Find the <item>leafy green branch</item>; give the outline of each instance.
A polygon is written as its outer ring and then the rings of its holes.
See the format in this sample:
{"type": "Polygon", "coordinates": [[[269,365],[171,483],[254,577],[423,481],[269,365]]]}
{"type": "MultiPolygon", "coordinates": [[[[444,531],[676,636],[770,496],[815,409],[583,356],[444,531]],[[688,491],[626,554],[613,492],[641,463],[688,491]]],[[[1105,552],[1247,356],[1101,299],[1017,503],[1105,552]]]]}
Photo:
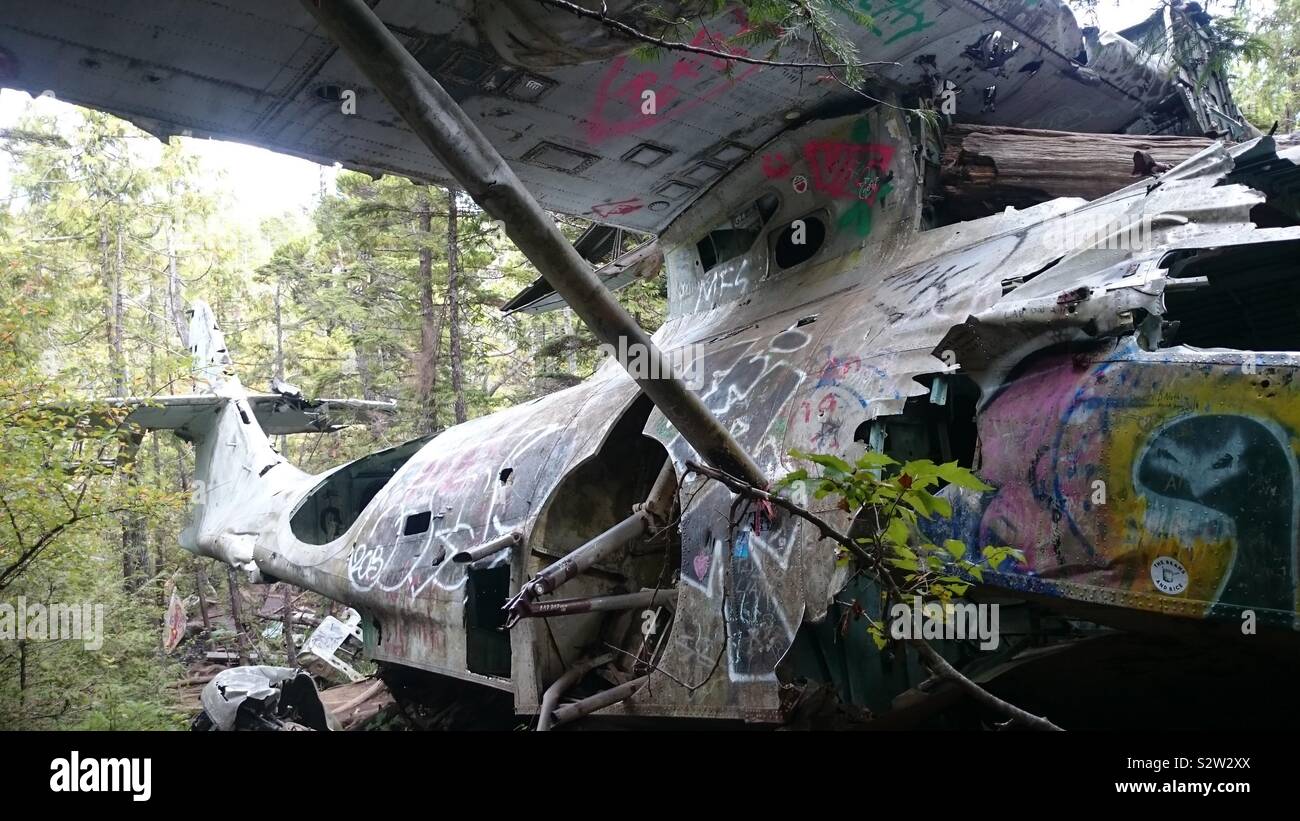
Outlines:
{"type": "MultiPolygon", "coordinates": [[[[794,452],[790,455],[821,467],[819,475],[813,476],[806,468],[793,471],[765,491],[713,467],[687,462],[687,471],[719,482],[737,495],[773,505],[815,526],[821,537],[836,544],[837,562],[854,565],[856,571],[879,583],[887,604],[915,596],[948,602],[967,591],[971,578],[981,581],[984,571],[1011,559],[1024,561],[1019,551],[1004,547],[985,548],[978,562],[969,560],[964,543],[949,539],[942,548],[926,543],[910,547],[919,518],[953,515],[948,500],[931,492],[942,482],[973,490],[992,490],[970,471],[954,463],[939,465],[924,459],[901,465],[884,454],[867,452],[852,464],[834,455],[794,452]],[[855,524],[866,526],[862,536],[844,532],[782,491],[810,489],[815,500],[838,497],[840,510],[856,514],[855,524]]],[[[1007,717],[1007,724],[1038,730],[1061,730],[1054,723],[998,698],[957,670],[921,637],[901,640],[914,649],[934,674],[957,685],[976,702],[1007,717]]],[[[885,626],[866,615],[864,608],[854,606],[853,615],[869,618],[869,630],[879,647],[888,642],[885,626]]]]}
{"type": "MultiPolygon", "coordinates": [[[[1010,559],[1024,561],[1023,552],[1009,547],[984,546],[977,561],[970,560],[966,543],[951,538],[938,545],[923,540],[916,545],[920,518],[952,517],[950,501],[932,492],[942,483],[981,492],[994,489],[957,463],[937,464],[929,460],[914,460],[902,465],[883,453],[867,452],[852,465],[837,456],[793,451],[791,456],[821,466],[821,475],[812,478],[806,469],[795,470],[775,485],[778,489],[811,484],[816,501],[835,495],[846,512],[861,511],[859,519],[870,519],[866,535],[852,540],[864,550],[868,561],[861,569],[890,571],[896,578],[900,597],[922,596],[946,603],[964,595],[973,581],[982,583],[985,570],[994,570],[1010,559]]],[[[878,647],[886,645],[884,625],[869,618],[869,629],[878,647]]],[[[844,566],[863,556],[839,547],[837,559],[844,566]]]]}
{"type": "MultiPolygon", "coordinates": [[[[598,10],[588,9],[567,0],[538,0],[536,1],[597,22],[615,32],[643,44],[637,54],[647,59],[656,59],[663,51],[680,51],[712,57],[727,62],[772,67],[833,70],[840,69],[860,83],[864,67],[895,64],[894,62],[858,62],[856,46],[841,34],[831,14],[832,10],[841,11],[863,25],[870,25],[872,20],[844,0],[759,0],[745,4],[750,24],[746,30],[730,38],[713,37],[705,30],[707,41],[716,46],[732,45],[736,47],[772,43],[768,58],[751,57],[736,48],[720,48],[704,46],[650,34],[611,16],[605,8],[598,10]],[[776,59],[782,47],[791,43],[802,33],[811,33],[838,62],[814,61],[785,61],[776,59]]],[[[731,4],[720,0],[708,0],[701,9],[701,16],[716,16],[731,4]]],[[[670,20],[660,15],[654,16],[671,30],[690,30],[692,22],[684,18],[670,20]]]]}

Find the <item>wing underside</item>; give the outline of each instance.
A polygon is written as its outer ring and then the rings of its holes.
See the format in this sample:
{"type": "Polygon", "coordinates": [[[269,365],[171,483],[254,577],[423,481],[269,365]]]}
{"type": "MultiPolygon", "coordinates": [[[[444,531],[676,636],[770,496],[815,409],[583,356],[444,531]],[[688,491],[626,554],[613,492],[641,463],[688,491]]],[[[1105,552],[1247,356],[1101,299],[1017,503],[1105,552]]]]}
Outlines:
{"type": "MultiPolygon", "coordinates": [[[[673,52],[647,62],[599,23],[533,0],[378,0],[374,10],[474,119],[545,208],[655,234],[722,176],[784,130],[826,112],[866,103],[817,69],[762,66],[721,60],[708,54],[673,52]]],[[[298,3],[251,0],[123,0],[105,5],[70,0],[8,0],[0,27],[0,85],[43,93],[117,114],[160,136],[186,132],[249,143],[323,162],[444,182],[444,170],[298,3]]],[[[859,0],[875,23],[849,29],[865,60],[880,61],[876,79],[881,85],[924,90],[947,78],[960,90],[958,120],[1094,132],[1233,129],[1232,117],[1221,120],[1170,79],[1156,58],[1144,56],[1125,38],[1083,30],[1060,0],[1025,3],[1018,0],[859,0]]],[[[747,30],[745,14],[735,6],[707,22],[693,46],[731,53],[744,51],[727,38],[747,30]]],[[[609,13],[637,22],[631,0],[610,0],[609,13]]],[[[798,41],[779,56],[790,62],[812,60],[798,41]]],[[[1235,111],[1224,94],[1213,109],[1235,111]]],[[[769,57],[765,45],[753,57],[769,57]]]]}

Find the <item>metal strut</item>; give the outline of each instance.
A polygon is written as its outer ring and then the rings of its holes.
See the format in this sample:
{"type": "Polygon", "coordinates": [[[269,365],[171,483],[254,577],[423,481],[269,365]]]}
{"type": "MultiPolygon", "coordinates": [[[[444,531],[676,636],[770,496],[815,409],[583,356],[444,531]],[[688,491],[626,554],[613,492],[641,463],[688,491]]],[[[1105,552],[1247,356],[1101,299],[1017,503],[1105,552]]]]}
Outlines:
{"type": "Polygon", "coordinates": [[[550,685],[544,693],[539,712],[537,731],[548,731],[553,725],[553,712],[564,693],[590,671],[613,660],[614,656],[611,652],[597,657],[578,662],[550,685]]]}
{"type": "Polygon", "coordinates": [[[526,618],[545,618],[599,612],[621,611],[652,608],[663,606],[674,607],[678,592],[675,588],[662,588],[657,590],[646,590],[636,593],[589,597],[535,601],[524,600],[521,604],[521,617],[526,618]]]}
{"type": "Polygon", "coordinates": [[[657,526],[663,526],[671,512],[677,485],[673,459],[667,458],[644,504],[638,505],[631,515],[540,571],[529,581],[523,584],[517,594],[504,607],[510,614],[506,627],[511,627],[537,606],[532,603],[540,596],[550,593],[657,526]]]}
{"type": "Polygon", "coordinates": [[[520,545],[523,541],[523,535],[518,532],[510,532],[479,546],[458,552],[452,556],[452,562],[457,563],[472,563],[497,553],[503,550],[520,545]]]}
{"type": "Polygon", "coordinates": [[[629,351],[634,344],[662,369],[649,372],[672,375],[667,378],[632,377],[688,443],[711,465],[761,488],[769,484],[760,469],[699,398],[682,381],[667,358],[611,294],[517,177],[511,168],[458,104],[406,49],[363,0],[302,0],[302,5],[369,79],[449,172],[487,213],[504,224],[507,235],[602,342],[619,348],[620,339],[629,351]]]}
{"type": "Polygon", "coordinates": [[[646,675],[621,684],[584,699],[556,708],[552,715],[552,726],[572,721],[623,701],[631,696],[649,681],[650,676],[646,675]]]}

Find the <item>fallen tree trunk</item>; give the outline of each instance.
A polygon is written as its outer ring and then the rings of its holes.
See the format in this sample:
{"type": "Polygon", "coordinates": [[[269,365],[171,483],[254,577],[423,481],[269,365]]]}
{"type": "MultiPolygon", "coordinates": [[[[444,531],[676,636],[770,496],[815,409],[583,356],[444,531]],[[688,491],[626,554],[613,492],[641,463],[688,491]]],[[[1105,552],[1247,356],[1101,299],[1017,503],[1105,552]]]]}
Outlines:
{"type": "Polygon", "coordinates": [[[1060,197],[1100,198],[1144,178],[1142,173],[1135,173],[1135,154],[1142,152],[1157,164],[1173,167],[1213,144],[1213,140],[1193,137],[1095,134],[958,124],[946,130],[940,177],[941,211],[944,223],[973,219],[1001,212],[1008,206],[1024,208],[1060,197]]]}

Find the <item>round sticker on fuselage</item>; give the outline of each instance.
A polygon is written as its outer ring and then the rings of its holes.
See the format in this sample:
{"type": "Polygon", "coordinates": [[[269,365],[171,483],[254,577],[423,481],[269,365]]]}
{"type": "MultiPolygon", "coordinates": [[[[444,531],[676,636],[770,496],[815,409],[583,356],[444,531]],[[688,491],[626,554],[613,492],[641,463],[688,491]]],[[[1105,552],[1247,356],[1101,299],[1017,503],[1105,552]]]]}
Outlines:
{"type": "Polygon", "coordinates": [[[1189,578],[1188,571],[1179,561],[1171,557],[1159,557],[1151,564],[1151,574],[1152,580],[1157,589],[1163,593],[1171,595],[1181,594],[1187,589],[1189,578]]]}

